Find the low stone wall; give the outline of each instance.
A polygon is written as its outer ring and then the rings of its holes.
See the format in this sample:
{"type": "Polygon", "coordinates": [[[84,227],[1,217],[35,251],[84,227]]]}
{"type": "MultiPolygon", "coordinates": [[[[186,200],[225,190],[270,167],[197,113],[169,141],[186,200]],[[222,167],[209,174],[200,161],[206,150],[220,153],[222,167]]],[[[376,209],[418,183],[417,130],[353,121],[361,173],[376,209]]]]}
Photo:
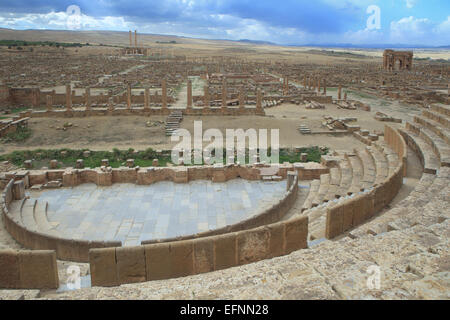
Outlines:
{"type": "Polygon", "coordinates": [[[102,116],[122,116],[131,115],[154,116],[165,116],[174,111],[181,111],[184,115],[201,116],[217,116],[222,115],[229,116],[252,115],[265,115],[264,108],[248,107],[241,108],[227,106],[229,107],[204,107],[182,108],[178,109],[172,108],[153,107],[149,108],[140,107],[124,108],[115,108],[111,109],[107,108],[91,108],[87,110],[84,108],[78,108],[69,110],[65,109],[56,109],[39,111],[31,110],[27,111],[26,115],[33,118],[52,117],[63,117],[68,118],[79,117],[102,116]]]}
{"type": "Polygon", "coordinates": [[[328,240],[334,238],[356,226],[360,225],[377,213],[381,211],[386,205],[390,203],[397,194],[402,186],[405,172],[404,168],[406,161],[407,151],[405,142],[399,133],[393,127],[385,126],[385,141],[398,155],[399,159],[399,163],[393,174],[390,176],[379,185],[375,185],[374,189],[345,200],[332,207],[327,209],[325,236],[328,240]]]}
{"type": "Polygon", "coordinates": [[[57,289],[59,286],[59,281],[55,251],[28,251],[0,250],[0,288],[5,289],[57,289]]]}
{"type": "Polygon", "coordinates": [[[103,241],[91,241],[64,239],[41,233],[27,229],[23,226],[10,215],[8,209],[10,202],[14,199],[13,190],[14,180],[11,180],[5,188],[2,194],[2,207],[4,224],[6,229],[15,240],[23,246],[29,249],[38,250],[51,250],[55,252],[58,259],[63,260],[82,262],[89,262],[89,250],[93,248],[117,247],[122,245],[120,241],[105,242],[103,241]]]}
{"type": "Polygon", "coordinates": [[[308,217],[302,217],[290,221],[280,222],[266,226],[244,231],[203,238],[173,242],[145,245],[134,247],[95,249],[90,250],[90,272],[93,286],[116,286],[122,284],[181,277],[214,271],[242,265],[287,254],[307,247],[308,217]]]}

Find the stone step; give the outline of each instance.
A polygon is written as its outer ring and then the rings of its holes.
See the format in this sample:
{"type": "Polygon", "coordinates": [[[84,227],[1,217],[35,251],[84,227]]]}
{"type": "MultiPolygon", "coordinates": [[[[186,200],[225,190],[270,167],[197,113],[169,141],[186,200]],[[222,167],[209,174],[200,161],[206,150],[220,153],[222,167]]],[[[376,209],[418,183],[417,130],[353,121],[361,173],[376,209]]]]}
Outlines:
{"type": "Polygon", "coordinates": [[[372,187],[375,182],[376,176],[376,171],[375,164],[372,157],[371,157],[366,149],[358,149],[357,151],[356,149],[356,154],[359,158],[361,162],[363,165],[363,176],[361,182],[362,187],[367,190],[368,189],[372,187]]]}
{"type": "Polygon", "coordinates": [[[27,200],[27,198],[25,198],[19,201],[14,201],[10,203],[9,210],[9,215],[16,223],[20,223],[20,225],[22,221],[21,218],[21,209],[24,204],[27,200]]]}
{"type": "Polygon", "coordinates": [[[344,157],[339,163],[341,170],[341,180],[338,191],[337,196],[342,197],[343,197],[347,196],[352,183],[353,177],[351,165],[347,157],[344,157]]]}
{"type": "Polygon", "coordinates": [[[406,124],[406,128],[411,131],[423,138],[427,143],[431,145],[435,153],[438,157],[440,161],[440,165],[446,167],[450,167],[450,145],[446,143],[443,139],[430,130],[417,123],[413,123],[407,122],[406,124]]]}
{"type": "Polygon", "coordinates": [[[309,192],[307,197],[302,207],[301,212],[303,212],[306,210],[311,208],[313,204],[312,203],[316,196],[320,187],[320,180],[316,179],[316,180],[311,181],[309,192]]]}
{"type": "Polygon", "coordinates": [[[360,160],[356,155],[353,155],[348,157],[348,159],[351,165],[352,169],[352,179],[351,186],[349,190],[349,193],[354,194],[356,194],[360,192],[363,187],[362,186],[362,179],[364,175],[363,168],[363,166],[360,160]]]}
{"type": "Polygon", "coordinates": [[[430,145],[422,138],[420,136],[409,130],[398,128],[399,131],[402,135],[407,143],[418,155],[421,161],[424,168],[424,173],[436,174],[440,167],[440,162],[437,156],[434,152],[432,146],[430,145]]]}
{"type": "Polygon", "coordinates": [[[395,151],[394,151],[383,141],[379,141],[374,145],[383,153],[384,153],[388,163],[388,176],[390,176],[394,174],[399,165],[399,160],[398,156],[395,151]]]}
{"type": "Polygon", "coordinates": [[[37,231],[37,227],[36,222],[34,218],[34,211],[37,200],[35,199],[28,199],[24,204],[21,210],[21,225],[28,230],[33,231],[37,231]]]}
{"type": "Polygon", "coordinates": [[[320,177],[320,186],[315,198],[314,198],[312,202],[313,206],[317,206],[324,202],[325,201],[325,197],[327,194],[328,190],[330,186],[330,174],[322,174],[320,177]]]}
{"type": "Polygon", "coordinates": [[[431,110],[435,112],[443,115],[447,117],[450,117],[450,107],[449,107],[442,105],[435,104],[431,105],[431,110]]]}
{"type": "Polygon", "coordinates": [[[385,153],[380,152],[379,149],[374,146],[367,146],[366,148],[370,155],[371,155],[373,160],[375,164],[376,172],[376,178],[374,184],[381,184],[388,176],[389,171],[388,164],[387,160],[384,154],[385,153]]]}
{"type": "Polygon", "coordinates": [[[418,123],[432,131],[440,137],[448,144],[450,144],[450,134],[449,130],[441,126],[441,124],[433,120],[423,117],[419,116],[415,115],[417,116],[414,116],[414,123],[418,123]]]}
{"type": "Polygon", "coordinates": [[[51,234],[55,234],[57,233],[54,229],[60,224],[58,223],[51,223],[48,219],[47,213],[48,203],[46,202],[40,202],[38,201],[35,208],[34,215],[34,216],[38,231],[48,234],[53,233],[51,234]]]}
{"type": "Polygon", "coordinates": [[[428,110],[424,110],[422,113],[423,116],[434,121],[435,121],[441,125],[445,128],[449,129],[450,127],[450,119],[443,115],[439,113],[436,113],[432,111],[428,110]]]}

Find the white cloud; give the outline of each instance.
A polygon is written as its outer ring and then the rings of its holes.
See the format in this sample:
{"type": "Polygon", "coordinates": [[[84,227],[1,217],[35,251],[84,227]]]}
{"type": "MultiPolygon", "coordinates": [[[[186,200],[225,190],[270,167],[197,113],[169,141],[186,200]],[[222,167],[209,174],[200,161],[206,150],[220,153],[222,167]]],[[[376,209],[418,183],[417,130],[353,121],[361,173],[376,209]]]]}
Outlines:
{"type": "Polygon", "coordinates": [[[406,7],[410,9],[412,8],[416,5],[417,1],[418,0],[405,0],[406,4],[406,7]]]}
{"type": "Polygon", "coordinates": [[[426,18],[416,18],[412,16],[400,19],[400,20],[391,22],[390,29],[390,38],[392,42],[411,44],[438,45],[448,45],[450,42],[450,17],[445,21],[439,24],[438,24],[426,18]]]}

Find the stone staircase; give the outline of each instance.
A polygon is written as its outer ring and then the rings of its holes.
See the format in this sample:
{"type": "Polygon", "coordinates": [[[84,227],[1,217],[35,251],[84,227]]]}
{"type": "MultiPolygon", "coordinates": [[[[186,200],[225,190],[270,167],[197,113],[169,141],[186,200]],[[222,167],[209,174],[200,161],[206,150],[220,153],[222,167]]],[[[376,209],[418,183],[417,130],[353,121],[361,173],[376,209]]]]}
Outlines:
{"type": "Polygon", "coordinates": [[[48,203],[40,202],[36,199],[30,198],[25,198],[21,201],[15,201],[11,203],[11,206],[9,211],[14,221],[29,231],[47,234],[55,236],[59,236],[59,232],[56,231],[57,223],[50,222],[48,218],[47,213],[48,203]]]}
{"type": "Polygon", "coordinates": [[[180,124],[183,120],[183,116],[182,111],[172,111],[166,120],[165,127],[166,136],[171,136],[175,130],[179,129],[180,128],[180,124]]]}
{"type": "Polygon", "coordinates": [[[364,148],[356,149],[352,152],[344,151],[335,151],[333,155],[325,157],[325,161],[331,165],[330,169],[330,173],[321,175],[319,179],[311,181],[309,192],[301,208],[301,212],[298,212],[292,216],[305,215],[309,216],[309,234],[310,240],[320,239],[324,237],[326,216],[327,208],[336,204],[343,200],[370,189],[387,178],[389,174],[393,174],[398,163],[399,159],[395,152],[386,145],[382,139],[364,148]]]}

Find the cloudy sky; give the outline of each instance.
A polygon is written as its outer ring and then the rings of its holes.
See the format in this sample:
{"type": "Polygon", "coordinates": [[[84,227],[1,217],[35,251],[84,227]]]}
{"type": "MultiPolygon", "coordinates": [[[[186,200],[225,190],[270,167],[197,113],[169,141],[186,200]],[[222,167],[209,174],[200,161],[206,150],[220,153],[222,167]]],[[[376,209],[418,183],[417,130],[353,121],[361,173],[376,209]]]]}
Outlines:
{"type": "Polygon", "coordinates": [[[125,31],[137,29],[140,33],[169,34],[183,36],[213,39],[229,39],[233,40],[246,39],[270,41],[281,44],[316,44],[339,43],[368,44],[450,45],[450,0],[444,0],[202,0],[60,0],[56,1],[40,0],[0,0],[0,27],[16,29],[43,29],[108,30],[125,31]]]}

